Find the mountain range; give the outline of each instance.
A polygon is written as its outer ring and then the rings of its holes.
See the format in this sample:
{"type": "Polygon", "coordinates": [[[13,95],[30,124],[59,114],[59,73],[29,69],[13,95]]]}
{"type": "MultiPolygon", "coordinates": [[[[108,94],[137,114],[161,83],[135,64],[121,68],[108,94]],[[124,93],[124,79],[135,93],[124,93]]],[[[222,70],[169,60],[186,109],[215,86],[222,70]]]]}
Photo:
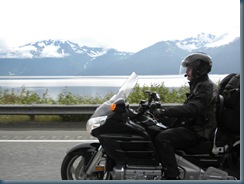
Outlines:
{"type": "Polygon", "coordinates": [[[213,67],[211,73],[214,74],[240,73],[240,37],[231,37],[228,35],[224,35],[221,37],[217,37],[213,35],[203,33],[194,37],[183,39],[185,40],[175,40],[161,41],[139,51],[135,53],[127,52],[122,52],[115,49],[108,49],[96,47],[81,46],[77,43],[72,42],[68,40],[45,40],[27,44],[22,46],[5,50],[0,50],[0,76],[61,76],[70,75],[74,76],[103,75],[128,75],[133,72],[135,72],[140,75],[174,75],[179,73],[179,70],[182,59],[191,53],[199,51],[208,53],[213,58],[213,67]]]}

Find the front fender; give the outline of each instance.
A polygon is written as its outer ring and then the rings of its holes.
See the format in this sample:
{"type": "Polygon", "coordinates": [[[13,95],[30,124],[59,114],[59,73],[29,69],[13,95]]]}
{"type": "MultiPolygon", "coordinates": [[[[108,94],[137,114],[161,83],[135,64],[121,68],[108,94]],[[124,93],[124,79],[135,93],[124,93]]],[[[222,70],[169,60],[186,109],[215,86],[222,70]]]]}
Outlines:
{"type": "Polygon", "coordinates": [[[89,143],[82,143],[75,146],[71,148],[67,151],[67,154],[76,153],[83,152],[87,152],[89,149],[89,152],[93,152],[97,151],[100,145],[100,143],[96,142],[93,142],[89,143]]]}

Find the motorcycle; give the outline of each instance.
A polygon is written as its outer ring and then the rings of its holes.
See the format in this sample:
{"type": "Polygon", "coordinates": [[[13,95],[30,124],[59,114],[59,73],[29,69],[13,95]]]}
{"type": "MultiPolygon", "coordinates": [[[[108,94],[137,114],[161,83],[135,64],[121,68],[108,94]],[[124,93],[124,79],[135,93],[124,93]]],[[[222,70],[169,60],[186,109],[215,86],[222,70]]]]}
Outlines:
{"type": "MultiPolygon", "coordinates": [[[[148,100],[142,100],[139,105],[138,109],[131,108],[126,100],[138,81],[138,76],[133,72],[117,93],[117,94],[97,108],[93,115],[89,119],[86,126],[88,132],[98,139],[87,143],[82,143],[68,150],[66,155],[63,160],[61,167],[61,178],[64,180],[165,180],[164,170],[159,160],[157,151],[154,144],[153,138],[158,132],[162,131],[168,127],[155,118],[150,109],[160,107],[159,97],[157,93],[147,92],[148,96],[148,100]]],[[[185,180],[235,180],[240,179],[240,140],[237,135],[226,136],[219,126],[214,133],[213,140],[200,143],[193,147],[182,150],[177,150],[175,155],[180,173],[180,179],[185,180]],[[224,137],[224,141],[220,138],[224,137]]]]}

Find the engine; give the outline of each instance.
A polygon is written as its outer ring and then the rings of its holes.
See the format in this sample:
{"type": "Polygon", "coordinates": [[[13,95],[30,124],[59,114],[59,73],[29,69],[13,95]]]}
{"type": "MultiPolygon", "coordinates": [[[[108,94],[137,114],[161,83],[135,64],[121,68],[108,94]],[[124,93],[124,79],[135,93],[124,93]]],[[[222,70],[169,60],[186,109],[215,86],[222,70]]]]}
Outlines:
{"type": "MultiPolygon", "coordinates": [[[[116,165],[111,173],[113,180],[161,180],[164,175],[163,171],[162,173],[162,169],[161,165],[157,166],[132,166],[126,165],[120,166],[122,165],[116,165]]],[[[178,167],[180,174],[180,178],[184,178],[185,176],[185,169],[178,167]]]]}
{"type": "Polygon", "coordinates": [[[135,166],[127,166],[129,165],[123,166],[118,166],[118,165],[113,168],[112,175],[113,180],[160,180],[162,175],[161,166],[153,166],[149,167],[141,166],[143,167],[135,166]]]}

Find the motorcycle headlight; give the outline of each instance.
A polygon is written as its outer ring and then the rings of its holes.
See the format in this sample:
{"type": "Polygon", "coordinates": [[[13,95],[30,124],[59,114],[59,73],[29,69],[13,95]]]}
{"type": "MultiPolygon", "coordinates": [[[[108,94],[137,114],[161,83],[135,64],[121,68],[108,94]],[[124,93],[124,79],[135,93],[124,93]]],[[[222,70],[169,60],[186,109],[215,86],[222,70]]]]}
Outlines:
{"type": "Polygon", "coordinates": [[[107,118],[107,116],[100,116],[102,117],[97,117],[89,119],[86,125],[86,128],[89,133],[91,133],[92,130],[104,124],[107,118]]]}

